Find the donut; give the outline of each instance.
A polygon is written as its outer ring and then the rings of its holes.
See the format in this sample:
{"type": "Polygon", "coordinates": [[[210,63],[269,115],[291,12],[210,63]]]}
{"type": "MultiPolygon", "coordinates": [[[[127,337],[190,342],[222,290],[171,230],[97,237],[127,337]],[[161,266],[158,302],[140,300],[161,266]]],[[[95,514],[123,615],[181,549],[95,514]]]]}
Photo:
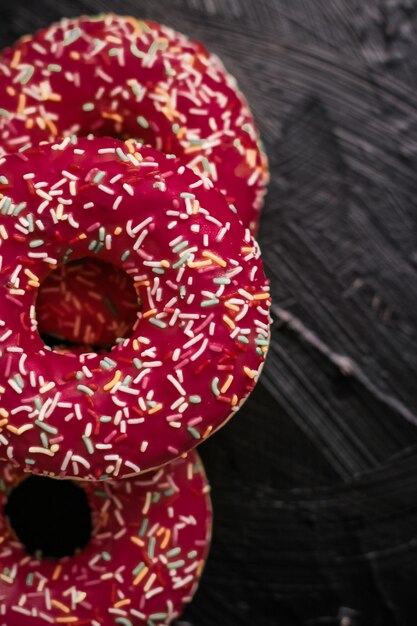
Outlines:
{"type": "Polygon", "coordinates": [[[87,479],[120,478],[157,468],[198,445],[231,418],[252,391],[263,366],[269,342],[270,298],[257,243],[231,210],[224,197],[182,162],[130,141],[123,142],[110,138],[71,138],[58,143],[40,145],[0,159],[0,405],[0,459],[12,460],[30,472],[87,479]],[[70,261],[92,257],[118,266],[133,278],[141,304],[131,337],[120,339],[108,354],[57,352],[44,344],[37,330],[36,297],[39,286],[51,270],[70,261]]]}
{"type": "Polygon", "coordinates": [[[42,338],[49,340],[49,345],[60,346],[64,349],[69,346],[73,349],[77,346],[82,351],[104,351],[112,346],[118,338],[130,336],[137,318],[138,298],[132,279],[122,270],[108,263],[91,258],[72,262],[61,266],[50,273],[40,287],[37,299],[37,314],[38,330],[42,338]]]}
{"type": "Polygon", "coordinates": [[[27,502],[32,502],[31,523],[44,529],[38,539],[38,549],[48,531],[52,534],[58,533],[50,524],[60,515],[67,515],[66,532],[72,533],[70,523],[76,528],[79,522],[64,499],[70,490],[67,481],[22,474],[9,463],[1,468],[0,493],[1,514],[0,519],[1,555],[0,590],[0,626],[43,626],[47,624],[70,624],[76,626],[165,626],[180,614],[195,592],[209,548],[211,532],[211,508],[208,485],[201,462],[194,452],[185,460],[181,459],[153,473],[123,481],[77,482],[69,485],[88,502],[91,533],[89,541],[74,553],[58,558],[48,558],[38,550],[30,553],[20,541],[12,525],[17,520],[20,532],[31,535],[27,516],[22,520],[27,502]],[[49,510],[51,502],[59,505],[59,511],[49,510]]]}
{"type": "Polygon", "coordinates": [[[267,159],[262,149],[250,110],[233,77],[227,72],[218,58],[208,52],[202,44],[157,23],[109,14],[63,20],[31,36],[24,37],[14,46],[5,50],[0,59],[0,146],[5,152],[25,150],[28,145],[44,140],[53,141],[73,134],[135,138],[164,152],[177,155],[188,165],[214,182],[237,211],[244,224],[255,232],[268,178],[267,159]]]}

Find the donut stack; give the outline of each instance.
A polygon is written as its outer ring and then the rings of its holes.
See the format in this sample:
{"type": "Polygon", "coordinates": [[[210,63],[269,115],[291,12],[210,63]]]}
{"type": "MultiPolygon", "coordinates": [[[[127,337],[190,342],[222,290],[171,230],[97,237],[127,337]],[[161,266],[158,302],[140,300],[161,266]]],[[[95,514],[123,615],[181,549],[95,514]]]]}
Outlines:
{"type": "Polygon", "coordinates": [[[0,626],[63,624],[102,626],[169,625],[193,596],[207,555],[211,531],[209,486],[195,448],[228,421],[240,408],[257,383],[269,345],[270,297],[255,236],[267,181],[267,164],[247,103],[221,62],[198,43],[160,24],[112,15],[65,20],[20,41],[0,56],[0,460],[0,626]]]}

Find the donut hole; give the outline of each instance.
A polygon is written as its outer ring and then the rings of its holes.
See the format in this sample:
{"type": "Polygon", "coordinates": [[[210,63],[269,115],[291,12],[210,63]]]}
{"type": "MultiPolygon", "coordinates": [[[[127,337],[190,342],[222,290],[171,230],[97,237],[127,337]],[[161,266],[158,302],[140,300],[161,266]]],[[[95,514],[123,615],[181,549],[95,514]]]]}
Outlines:
{"type": "Polygon", "coordinates": [[[66,480],[59,480],[46,477],[30,476],[22,481],[11,491],[4,508],[4,514],[8,519],[11,528],[28,553],[39,557],[54,558],[60,558],[74,555],[76,551],[85,547],[90,542],[92,531],[92,525],[91,512],[86,493],[72,481],[66,480]]]}
{"type": "Polygon", "coordinates": [[[108,262],[94,258],[86,257],[59,266],[49,274],[39,287],[36,304],[36,314],[38,325],[38,331],[45,345],[57,352],[90,353],[107,353],[120,341],[132,335],[140,306],[140,301],[132,278],[122,269],[108,262]]]}

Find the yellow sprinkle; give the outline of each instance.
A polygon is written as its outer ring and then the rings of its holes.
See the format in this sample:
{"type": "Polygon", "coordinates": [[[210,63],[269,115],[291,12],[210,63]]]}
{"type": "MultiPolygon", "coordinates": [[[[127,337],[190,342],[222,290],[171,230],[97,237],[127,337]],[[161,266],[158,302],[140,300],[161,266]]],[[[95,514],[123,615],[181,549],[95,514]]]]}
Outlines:
{"type": "Polygon", "coordinates": [[[233,381],[234,377],[233,375],[229,375],[226,381],[220,390],[222,394],[226,393],[233,381]]]}
{"type": "Polygon", "coordinates": [[[223,315],[223,320],[232,330],[236,328],[235,324],[231,318],[225,315],[223,315]]]}
{"type": "Polygon", "coordinates": [[[244,365],[244,369],[243,367],[245,373],[250,379],[254,379],[255,375],[254,373],[249,367],[245,366],[244,365]]]}
{"type": "Polygon", "coordinates": [[[7,418],[9,416],[9,412],[5,409],[4,408],[0,408],[0,416],[3,417],[7,418]]]}
{"type": "Polygon", "coordinates": [[[53,388],[55,387],[55,383],[52,381],[50,381],[50,382],[46,384],[39,389],[39,391],[41,394],[45,393],[49,391],[53,388]]]}
{"type": "Polygon", "coordinates": [[[208,250],[204,250],[202,254],[203,257],[211,259],[213,261],[222,267],[226,267],[227,265],[226,261],[220,257],[208,250]]]}
{"type": "Polygon", "coordinates": [[[70,613],[70,611],[69,607],[68,607],[59,601],[54,599],[52,599],[51,602],[52,605],[58,609],[65,613],[70,613]]]}
{"type": "Polygon", "coordinates": [[[30,280],[28,281],[28,285],[29,285],[35,288],[39,288],[40,287],[40,283],[37,281],[30,280]]]}
{"type": "Polygon", "coordinates": [[[257,153],[256,151],[252,149],[248,149],[247,151],[246,149],[246,160],[249,165],[251,168],[255,168],[256,165],[257,153]]]}
{"type": "Polygon", "coordinates": [[[121,370],[116,370],[116,371],[112,380],[105,385],[104,385],[103,389],[104,391],[108,391],[112,389],[117,383],[120,379],[122,375],[122,374],[121,370]]]}
{"type": "Polygon", "coordinates": [[[192,205],[192,213],[195,214],[199,213],[200,207],[201,206],[198,200],[196,199],[194,199],[192,205]]]}
{"type": "Polygon", "coordinates": [[[34,274],[30,269],[26,268],[24,271],[25,275],[29,277],[31,280],[35,281],[39,281],[39,277],[34,274]]]}
{"type": "Polygon", "coordinates": [[[141,571],[136,577],[133,582],[133,585],[137,586],[148,573],[149,572],[149,568],[145,566],[141,571]]]}
{"type": "Polygon", "coordinates": [[[5,225],[0,225],[0,237],[5,240],[8,239],[8,234],[4,226],[5,225]]]}

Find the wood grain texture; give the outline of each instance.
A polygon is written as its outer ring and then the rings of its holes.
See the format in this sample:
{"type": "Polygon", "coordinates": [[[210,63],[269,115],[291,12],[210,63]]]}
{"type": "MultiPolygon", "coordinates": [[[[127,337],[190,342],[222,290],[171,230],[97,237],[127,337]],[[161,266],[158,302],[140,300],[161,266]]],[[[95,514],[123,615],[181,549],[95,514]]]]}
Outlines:
{"type": "Polygon", "coordinates": [[[254,110],[271,162],[272,178],[260,238],[274,299],[274,328],[272,348],[261,384],[235,420],[201,449],[213,487],[215,528],[213,548],[200,591],[179,624],[197,626],[407,626],[417,623],[415,584],[417,572],[417,319],[417,0],[64,0],[0,1],[0,46],[8,45],[18,37],[59,18],[107,10],[160,20],[205,42],[236,75],[254,110]]]}

